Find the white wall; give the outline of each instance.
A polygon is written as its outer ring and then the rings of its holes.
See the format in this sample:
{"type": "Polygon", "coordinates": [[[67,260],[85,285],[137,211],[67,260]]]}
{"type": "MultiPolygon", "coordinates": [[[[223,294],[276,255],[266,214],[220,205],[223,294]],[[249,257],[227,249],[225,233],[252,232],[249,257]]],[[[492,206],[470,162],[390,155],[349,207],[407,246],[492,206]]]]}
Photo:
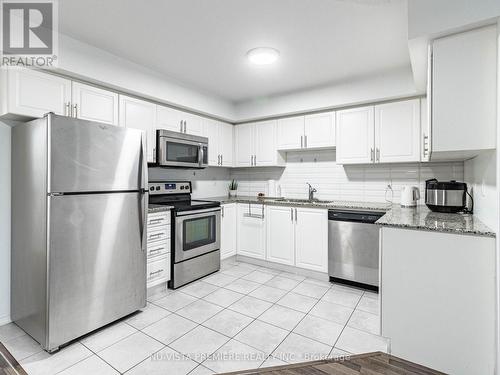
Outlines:
{"type": "Polygon", "coordinates": [[[193,198],[204,198],[226,196],[228,195],[228,188],[230,177],[230,173],[228,168],[211,167],[201,170],[166,169],[164,168],[149,168],[149,181],[167,180],[168,181],[192,181],[193,194],[192,195],[193,198]]]}
{"type": "Polygon", "coordinates": [[[128,92],[133,94],[198,112],[211,115],[226,120],[231,120],[234,116],[234,108],[231,102],[186,87],[172,79],[159,74],[142,66],[111,54],[105,51],[63,35],[60,35],[58,68],[60,72],[86,80],[105,85],[114,89],[128,92]]]}
{"type": "Polygon", "coordinates": [[[452,32],[461,30],[472,25],[480,25],[489,20],[493,20],[500,15],[500,1],[495,0],[408,0],[408,38],[411,39],[426,36],[436,36],[445,32],[452,32]]]}
{"type": "MultiPolygon", "coordinates": [[[[422,197],[420,203],[423,204],[424,184],[426,179],[435,178],[442,180],[464,180],[464,166],[462,162],[445,163],[364,165],[342,166],[336,164],[335,151],[328,151],[314,152],[287,152],[286,168],[271,168],[235,169],[231,171],[231,177],[239,181],[238,195],[255,195],[260,192],[268,194],[267,186],[270,179],[276,180],[281,187],[282,196],[293,198],[307,198],[308,190],[306,182],[311,183],[318,191],[315,195],[318,199],[333,200],[348,200],[378,202],[386,202],[386,186],[391,183],[394,193],[393,202],[399,203],[401,187],[405,185],[419,186],[422,197]]],[[[388,192],[387,199],[392,197],[388,192]]]]}
{"type": "Polygon", "coordinates": [[[497,154],[496,150],[482,152],[482,154],[472,159],[466,161],[464,170],[465,180],[469,185],[469,189],[472,189],[474,201],[474,207],[475,213],[480,220],[490,227],[496,230],[498,223],[498,217],[496,179],[496,162],[497,154]]]}
{"type": "Polygon", "coordinates": [[[10,321],[10,277],[11,229],[11,127],[0,121],[0,325],[10,321]]]}
{"type": "Polygon", "coordinates": [[[400,68],[383,74],[373,75],[362,79],[350,80],[325,87],[278,96],[258,99],[237,103],[235,107],[235,116],[236,122],[248,121],[261,118],[292,114],[303,112],[355,105],[377,101],[401,98],[424,93],[415,91],[411,69],[407,68],[400,68]]]}

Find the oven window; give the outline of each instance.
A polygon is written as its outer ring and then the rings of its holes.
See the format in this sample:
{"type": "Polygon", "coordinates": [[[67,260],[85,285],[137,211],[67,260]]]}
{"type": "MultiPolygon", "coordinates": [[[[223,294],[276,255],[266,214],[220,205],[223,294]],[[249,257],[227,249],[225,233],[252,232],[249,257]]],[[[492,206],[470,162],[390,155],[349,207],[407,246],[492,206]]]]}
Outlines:
{"type": "Polygon", "coordinates": [[[166,153],[167,161],[173,162],[192,163],[198,163],[198,159],[199,147],[196,145],[188,145],[190,144],[172,142],[168,141],[166,149],[167,149],[166,153]]]}
{"type": "Polygon", "coordinates": [[[183,221],[183,250],[186,251],[216,242],[216,215],[211,215],[209,216],[192,219],[187,219],[183,221]]]}

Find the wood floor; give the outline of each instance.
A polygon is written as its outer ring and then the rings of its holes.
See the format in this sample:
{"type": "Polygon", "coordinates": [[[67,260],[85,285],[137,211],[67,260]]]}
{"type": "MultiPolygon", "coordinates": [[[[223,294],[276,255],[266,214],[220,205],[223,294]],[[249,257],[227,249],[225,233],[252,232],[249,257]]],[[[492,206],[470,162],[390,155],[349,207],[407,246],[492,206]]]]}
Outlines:
{"type": "Polygon", "coordinates": [[[378,352],[345,357],[345,359],[327,360],[273,367],[265,369],[227,373],[226,375],[232,374],[259,375],[265,374],[266,375],[360,375],[358,374],[368,375],[444,375],[442,373],[401,359],[381,352],[378,352]]]}
{"type": "Polygon", "coordinates": [[[23,368],[19,364],[5,347],[1,342],[0,345],[0,375],[27,375],[23,368]]]}

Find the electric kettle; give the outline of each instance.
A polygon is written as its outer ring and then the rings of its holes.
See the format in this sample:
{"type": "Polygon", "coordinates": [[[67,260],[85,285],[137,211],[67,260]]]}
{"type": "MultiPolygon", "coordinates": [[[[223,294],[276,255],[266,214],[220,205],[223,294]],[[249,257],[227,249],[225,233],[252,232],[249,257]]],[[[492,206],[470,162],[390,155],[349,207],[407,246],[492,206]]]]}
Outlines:
{"type": "Polygon", "coordinates": [[[417,204],[417,202],[420,198],[420,193],[418,187],[414,186],[403,186],[401,192],[401,206],[404,207],[415,207],[417,204]]]}

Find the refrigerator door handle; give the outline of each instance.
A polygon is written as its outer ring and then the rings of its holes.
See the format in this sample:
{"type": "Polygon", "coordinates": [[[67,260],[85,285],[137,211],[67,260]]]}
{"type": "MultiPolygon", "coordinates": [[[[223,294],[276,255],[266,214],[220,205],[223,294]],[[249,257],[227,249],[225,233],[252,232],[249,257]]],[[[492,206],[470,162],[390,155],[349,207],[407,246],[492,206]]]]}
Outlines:
{"type": "Polygon", "coordinates": [[[146,228],[147,222],[148,198],[148,193],[146,187],[148,183],[148,171],[147,158],[146,139],[146,135],[143,133],[141,137],[141,164],[142,172],[141,170],[140,201],[142,206],[140,210],[141,214],[140,220],[141,240],[141,248],[144,253],[147,249],[147,226],[146,228]]]}

